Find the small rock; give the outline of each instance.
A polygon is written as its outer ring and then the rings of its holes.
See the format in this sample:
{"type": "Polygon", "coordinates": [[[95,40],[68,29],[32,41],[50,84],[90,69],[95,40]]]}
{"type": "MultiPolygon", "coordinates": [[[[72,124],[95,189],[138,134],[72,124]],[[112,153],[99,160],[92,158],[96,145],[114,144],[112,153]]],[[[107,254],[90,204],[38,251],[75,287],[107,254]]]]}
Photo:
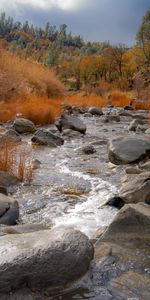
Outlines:
{"type": "Polygon", "coordinates": [[[69,129],[80,132],[81,133],[85,134],[86,130],[86,126],[85,125],[78,117],[70,115],[64,114],[55,122],[56,127],[58,128],[61,133],[63,129],[69,129]]]}
{"type": "Polygon", "coordinates": [[[146,130],[145,133],[146,134],[150,134],[150,128],[146,130]]]}
{"type": "Polygon", "coordinates": [[[107,201],[106,205],[109,206],[114,207],[118,209],[120,209],[124,206],[125,202],[124,203],[123,199],[118,196],[115,196],[111,198],[107,201]]]}
{"type": "Polygon", "coordinates": [[[36,131],[32,138],[31,139],[31,140],[33,144],[49,146],[53,147],[60,146],[64,143],[64,140],[60,137],[56,135],[55,135],[49,131],[43,130],[40,130],[36,131]]]}
{"type": "Polygon", "coordinates": [[[103,114],[102,109],[95,107],[91,107],[88,109],[88,113],[92,114],[93,115],[102,116],[103,114]]]}
{"type": "Polygon", "coordinates": [[[0,186],[4,188],[8,188],[8,187],[13,185],[17,185],[19,182],[18,178],[14,177],[16,176],[11,175],[7,172],[3,171],[0,171],[0,186]]]}
{"type": "Polygon", "coordinates": [[[82,147],[81,150],[84,154],[89,154],[87,155],[93,154],[97,151],[96,150],[93,145],[89,145],[82,147]]]}
{"type": "Polygon", "coordinates": [[[128,129],[130,131],[136,131],[137,127],[138,127],[139,123],[137,119],[133,119],[135,120],[131,120],[133,121],[129,124],[128,129]]]}
{"type": "Polygon", "coordinates": [[[22,118],[18,118],[14,120],[13,126],[17,132],[21,134],[26,133],[32,133],[36,131],[36,128],[33,122],[27,119],[22,118]]]}
{"type": "Polygon", "coordinates": [[[0,194],[0,224],[9,225],[16,225],[19,218],[19,207],[18,202],[11,198],[2,194],[0,194]]]}

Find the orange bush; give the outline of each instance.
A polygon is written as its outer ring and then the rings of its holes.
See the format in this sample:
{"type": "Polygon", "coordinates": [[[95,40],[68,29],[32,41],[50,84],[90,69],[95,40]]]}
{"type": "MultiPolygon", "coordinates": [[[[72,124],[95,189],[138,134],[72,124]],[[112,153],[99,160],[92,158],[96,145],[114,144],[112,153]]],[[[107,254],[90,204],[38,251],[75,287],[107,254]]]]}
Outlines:
{"type": "Polygon", "coordinates": [[[23,145],[21,146],[14,142],[8,142],[4,141],[6,142],[1,143],[0,154],[0,170],[8,172],[13,175],[17,177],[20,181],[30,182],[32,179],[32,173],[31,154],[31,149],[28,147],[23,145]]]}
{"type": "Polygon", "coordinates": [[[0,49],[0,100],[7,100],[17,95],[26,96],[24,95],[34,94],[42,96],[53,97],[63,97],[65,89],[63,85],[56,76],[53,71],[47,68],[40,64],[27,60],[20,59],[20,58],[3,50],[0,49]]]}
{"type": "Polygon", "coordinates": [[[74,105],[89,106],[93,106],[102,107],[107,105],[110,104],[117,106],[122,106],[129,105],[131,100],[131,99],[127,94],[117,91],[115,91],[111,93],[111,94],[108,98],[100,96],[87,96],[73,95],[67,98],[67,100],[65,100],[65,104],[66,103],[74,105]]]}
{"type": "Polygon", "coordinates": [[[35,123],[36,124],[50,124],[54,122],[55,118],[61,114],[61,100],[59,99],[50,99],[46,97],[38,97],[34,95],[30,95],[30,96],[24,99],[15,99],[10,101],[4,102],[0,102],[0,122],[6,122],[6,121],[15,119],[15,118],[17,114],[21,114],[22,117],[29,119],[35,123]]]}
{"type": "Polygon", "coordinates": [[[133,107],[137,110],[141,110],[139,109],[146,110],[150,110],[150,101],[140,102],[136,101],[138,102],[135,101],[134,105],[133,103],[133,107]]]}
{"type": "Polygon", "coordinates": [[[112,93],[111,91],[110,97],[111,103],[116,106],[121,106],[130,105],[131,98],[128,94],[118,91],[113,91],[112,93]]]}
{"type": "Polygon", "coordinates": [[[92,106],[101,107],[111,103],[112,102],[108,99],[104,98],[100,96],[82,96],[75,94],[77,95],[73,95],[66,98],[64,102],[71,105],[84,106],[92,106]]]}

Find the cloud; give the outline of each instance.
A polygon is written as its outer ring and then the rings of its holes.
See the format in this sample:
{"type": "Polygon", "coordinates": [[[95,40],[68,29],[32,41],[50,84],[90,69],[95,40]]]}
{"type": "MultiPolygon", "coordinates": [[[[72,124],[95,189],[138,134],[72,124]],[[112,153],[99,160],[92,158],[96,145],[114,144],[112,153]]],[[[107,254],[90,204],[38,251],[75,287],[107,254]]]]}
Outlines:
{"type": "Polygon", "coordinates": [[[23,21],[27,20],[36,25],[43,26],[48,20],[52,24],[59,25],[63,23],[68,24],[68,30],[75,34],[80,34],[84,39],[89,40],[102,41],[109,40],[113,43],[124,43],[130,45],[134,43],[136,33],[141,22],[143,16],[148,8],[150,8],[149,0],[74,0],[0,0],[0,11],[6,11],[7,15],[11,15],[17,20],[23,21]]]}
{"type": "Polygon", "coordinates": [[[38,8],[43,9],[43,10],[56,8],[64,10],[73,10],[82,5],[87,0],[6,0],[1,0],[0,5],[0,7],[1,9],[7,7],[5,8],[12,6],[12,8],[17,9],[17,7],[22,6],[20,5],[30,6],[38,8]]]}

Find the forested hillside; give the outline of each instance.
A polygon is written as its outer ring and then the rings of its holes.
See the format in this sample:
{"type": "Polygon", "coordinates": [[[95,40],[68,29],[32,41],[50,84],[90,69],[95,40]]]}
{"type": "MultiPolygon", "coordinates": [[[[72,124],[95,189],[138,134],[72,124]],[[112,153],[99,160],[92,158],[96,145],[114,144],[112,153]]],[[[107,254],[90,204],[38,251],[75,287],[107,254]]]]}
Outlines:
{"type": "MultiPolygon", "coordinates": [[[[15,53],[22,58],[32,60],[36,62],[41,63],[48,67],[53,67],[59,76],[68,86],[72,90],[77,90],[84,88],[87,93],[95,92],[96,93],[102,95],[111,87],[123,90],[129,90],[133,88],[140,90],[144,84],[149,84],[150,50],[150,24],[150,9],[143,18],[143,22],[139,28],[136,38],[135,45],[130,48],[122,44],[112,45],[108,42],[85,42],[80,36],[74,36],[68,32],[66,24],[63,24],[58,28],[48,22],[44,28],[34,26],[27,21],[24,23],[14,21],[11,17],[6,17],[5,13],[2,14],[0,18],[0,42],[2,47],[11,52],[15,53]]],[[[137,91],[138,97],[140,92],[137,91]]]]}

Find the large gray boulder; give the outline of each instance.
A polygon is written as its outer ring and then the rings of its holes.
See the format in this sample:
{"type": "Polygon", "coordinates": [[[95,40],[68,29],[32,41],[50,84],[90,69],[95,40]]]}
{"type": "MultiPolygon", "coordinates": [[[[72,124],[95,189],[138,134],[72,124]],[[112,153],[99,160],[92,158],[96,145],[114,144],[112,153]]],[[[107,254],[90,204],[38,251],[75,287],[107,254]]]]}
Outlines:
{"type": "Polygon", "coordinates": [[[119,212],[113,221],[108,228],[104,233],[100,239],[98,243],[100,242],[104,242],[104,241],[116,243],[134,240],[149,240],[150,242],[150,206],[146,204],[142,203],[137,203],[139,204],[126,204],[119,212]]]}
{"type": "Polygon", "coordinates": [[[122,200],[126,203],[132,203],[145,202],[150,204],[150,172],[145,172],[134,175],[136,174],[127,174],[123,179],[124,182],[123,183],[119,192],[119,195],[122,200]]]}
{"type": "Polygon", "coordinates": [[[113,163],[117,165],[122,164],[126,164],[134,162],[139,160],[145,157],[150,151],[150,141],[148,138],[141,136],[133,136],[128,135],[130,136],[124,136],[118,137],[113,139],[108,142],[108,154],[109,160],[113,163]]]}
{"type": "Polygon", "coordinates": [[[56,127],[58,128],[61,133],[63,129],[71,129],[75,131],[77,131],[81,133],[85,134],[86,130],[86,126],[85,125],[78,117],[70,115],[64,114],[55,122],[56,127]]]}
{"type": "Polygon", "coordinates": [[[0,194],[0,224],[9,225],[16,225],[19,218],[19,205],[17,201],[12,198],[7,196],[3,194],[0,194]]]}
{"type": "Polygon", "coordinates": [[[18,118],[14,120],[13,126],[16,131],[21,134],[26,133],[32,133],[36,131],[36,128],[33,122],[27,119],[23,118],[18,118]]]}
{"type": "Polygon", "coordinates": [[[51,289],[58,287],[62,288],[78,279],[86,273],[90,267],[90,263],[93,257],[93,247],[87,236],[79,231],[65,228],[56,228],[51,230],[45,230],[32,233],[18,234],[3,236],[0,239],[0,293],[8,293],[12,290],[14,291],[25,286],[32,289],[37,290],[46,291],[46,288],[51,289]]]}
{"type": "Polygon", "coordinates": [[[44,145],[50,146],[52,147],[61,146],[64,142],[64,140],[60,137],[56,135],[55,135],[49,131],[43,130],[39,130],[37,131],[36,131],[31,140],[33,144],[44,145]]]}

